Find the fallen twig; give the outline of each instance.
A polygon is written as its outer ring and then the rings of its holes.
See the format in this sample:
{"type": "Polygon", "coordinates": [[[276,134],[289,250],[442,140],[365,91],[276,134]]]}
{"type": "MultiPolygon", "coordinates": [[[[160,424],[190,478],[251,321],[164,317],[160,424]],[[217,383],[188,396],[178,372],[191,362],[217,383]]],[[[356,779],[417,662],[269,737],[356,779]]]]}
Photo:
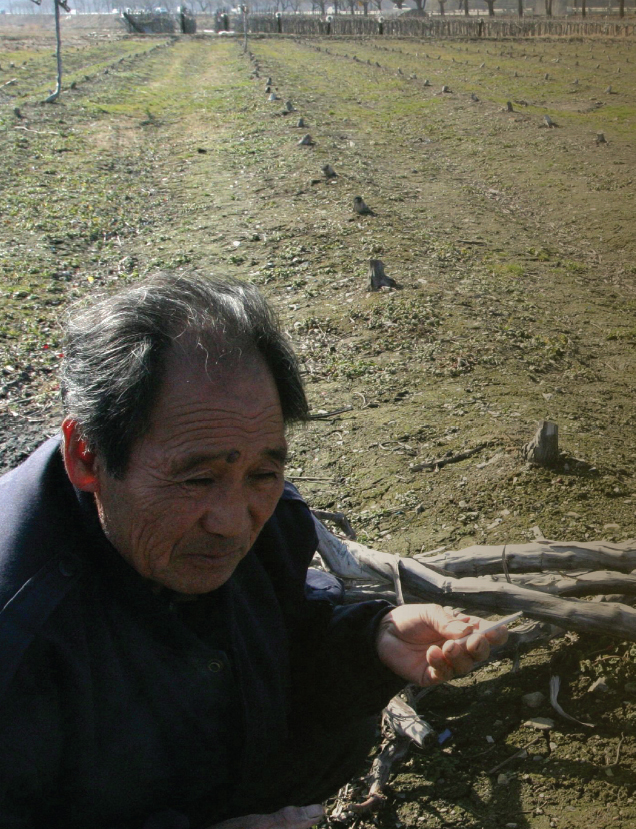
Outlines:
{"type": "Polygon", "coordinates": [[[622,733],[619,741],[617,746],[616,757],[614,763],[608,764],[607,763],[606,768],[614,768],[618,765],[620,756],[621,748],[624,741],[624,736],[622,733]]]}
{"type": "Polygon", "coordinates": [[[428,462],[424,462],[410,466],[408,471],[416,472],[428,469],[442,468],[444,466],[452,463],[456,463],[471,457],[478,453],[491,444],[489,441],[478,445],[472,449],[459,453],[428,462]]]}
{"type": "Polygon", "coordinates": [[[40,131],[31,129],[24,126],[19,125],[14,127],[15,129],[29,132],[42,135],[49,135],[60,136],[61,134],[57,132],[53,131],[40,131]]]}
{"type": "Polygon", "coordinates": [[[503,761],[486,772],[489,775],[494,773],[498,771],[507,764],[523,755],[527,750],[531,746],[543,738],[543,734],[540,734],[529,742],[526,746],[519,750],[509,757],[503,761]]]}
{"type": "Polygon", "coordinates": [[[339,409],[328,412],[312,414],[309,415],[308,420],[317,420],[328,419],[332,417],[346,412],[353,411],[353,406],[348,406],[339,409]]]}

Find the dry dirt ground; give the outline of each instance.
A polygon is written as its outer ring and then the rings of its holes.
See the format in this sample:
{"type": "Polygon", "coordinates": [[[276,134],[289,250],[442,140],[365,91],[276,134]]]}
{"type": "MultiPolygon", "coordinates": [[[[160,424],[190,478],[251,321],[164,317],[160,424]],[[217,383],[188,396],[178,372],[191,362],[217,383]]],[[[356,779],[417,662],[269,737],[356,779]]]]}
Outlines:
{"type": "MultiPolygon", "coordinates": [[[[126,37],[111,19],[64,20],[66,88],[58,104],[40,104],[54,83],[52,27],[0,17],[0,307],[0,463],[10,468],[58,425],[55,368],[60,356],[59,319],[74,301],[159,269],[190,269],[235,275],[257,283],[275,304],[301,358],[315,421],[293,435],[289,473],[314,507],[345,511],[364,543],[404,555],[471,545],[532,540],[535,526],[549,539],[625,539],[636,536],[635,417],[636,314],[634,210],[636,48],[632,40],[435,41],[251,39],[247,56],[237,38],[126,37]],[[519,452],[543,418],[558,422],[564,461],[552,471],[529,466],[519,452]],[[380,258],[399,289],[368,292],[368,260],[380,258]],[[474,456],[434,471],[412,472],[410,466],[482,446],[474,456]],[[352,211],[353,196],[362,196],[374,213],[360,217],[352,211]],[[265,88],[268,77],[279,100],[269,101],[265,88]],[[338,175],[328,180],[320,170],[328,162],[338,175]],[[308,132],[314,145],[297,145],[308,132]]],[[[567,634],[520,656],[518,670],[505,658],[426,696],[420,707],[438,731],[451,730],[449,740],[409,755],[378,814],[344,820],[347,826],[547,829],[551,827],[636,827],[635,645],[606,638],[567,634]],[[519,757],[492,771],[536,737],[527,720],[535,715],[554,718],[554,728],[519,757]],[[588,728],[558,717],[548,703],[550,675],[562,677],[561,705],[588,728]],[[544,702],[531,711],[521,699],[529,691],[543,691],[544,702]],[[590,691],[601,676],[607,690],[590,691]]]]}

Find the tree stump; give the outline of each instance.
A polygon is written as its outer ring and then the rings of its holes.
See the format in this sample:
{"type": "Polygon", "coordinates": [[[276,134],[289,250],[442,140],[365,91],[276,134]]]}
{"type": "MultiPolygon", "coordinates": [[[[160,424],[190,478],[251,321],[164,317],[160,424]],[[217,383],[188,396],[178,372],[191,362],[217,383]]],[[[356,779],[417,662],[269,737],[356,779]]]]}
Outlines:
{"type": "Polygon", "coordinates": [[[559,459],[558,438],[558,425],[548,421],[542,421],[533,439],[523,447],[523,454],[527,461],[546,467],[553,465],[559,459]]]}
{"type": "Polygon", "coordinates": [[[395,288],[398,284],[390,277],[385,274],[384,267],[384,263],[380,260],[376,259],[372,259],[369,264],[370,266],[370,291],[376,291],[383,287],[395,288]]]}
{"type": "Polygon", "coordinates": [[[310,134],[306,134],[298,141],[298,145],[301,146],[313,146],[315,142],[310,134]]]}
{"type": "Polygon", "coordinates": [[[607,142],[603,132],[598,132],[596,136],[596,144],[606,144],[607,142]]]}

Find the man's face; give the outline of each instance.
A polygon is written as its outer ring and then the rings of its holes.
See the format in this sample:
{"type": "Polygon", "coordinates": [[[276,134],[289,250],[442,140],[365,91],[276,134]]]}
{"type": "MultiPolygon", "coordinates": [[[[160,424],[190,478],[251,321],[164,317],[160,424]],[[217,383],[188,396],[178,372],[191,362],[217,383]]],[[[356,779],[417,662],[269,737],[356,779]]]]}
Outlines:
{"type": "Polygon", "coordinates": [[[97,485],[95,495],[100,519],[106,535],[122,556],[144,577],[183,594],[202,594],[216,589],[226,582],[253,544],[266,521],[271,517],[283,489],[283,476],[286,447],[283,417],[276,385],[264,364],[256,359],[231,370],[211,370],[209,377],[202,360],[193,363],[171,354],[148,432],[134,447],[125,477],[118,481],[106,473],[96,456],[97,485]]]}

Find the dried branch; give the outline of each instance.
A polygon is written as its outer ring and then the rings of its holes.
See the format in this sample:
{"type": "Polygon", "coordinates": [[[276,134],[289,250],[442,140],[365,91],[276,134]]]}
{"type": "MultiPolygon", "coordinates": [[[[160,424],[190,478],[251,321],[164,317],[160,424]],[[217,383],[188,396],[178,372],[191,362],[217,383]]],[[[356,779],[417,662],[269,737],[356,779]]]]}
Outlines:
{"type": "Polygon", "coordinates": [[[437,468],[441,468],[452,463],[456,463],[469,458],[478,453],[491,444],[493,442],[487,441],[469,450],[456,454],[446,456],[436,460],[415,464],[409,467],[409,471],[416,472],[428,469],[429,470],[437,468]]]}
{"type": "MultiPolygon", "coordinates": [[[[603,540],[592,542],[563,542],[542,540],[534,543],[505,545],[508,573],[526,573],[552,571],[608,570],[629,573],[636,569],[636,539],[614,544],[603,540]]],[[[501,559],[503,546],[476,545],[460,551],[449,551],[430,557],[417,556],[418,560],[437,572],[457,576],[476,576],[501,573],[501,559]]]]}
{"type": "Polygon", "coordinates": [[[390,775],[393,766],[403,758],[407,752],[411,742],[409,738],[397,736],[386,740],[382,745],[380,753],[376,757],[373,762],[369,777],[371,784],[368,797],[363,803],[350,805],[349,809],[353,812],[362,813],[372,811],[380,806],[384,800],[382,792],[390,775]]]}
{"type": "MultiPolygon", "coordinates": [[[[403,588],[420,600],[436,602],[446,605],[461,605],[499,613],[521,610],[530,618],[584,633],[596,632],[636,642],[636,610],[625,605],[611,602],[593,603],[573,598],[562,598],[507,582],[496,582],[470,577],[458,579],[430,568],[411,558],[400,558],[400,575],[403,588]]],[[[318,551],[331,570],[343,578],[364,579],[375,578],[393,585],[396,566],[395,556],[374,550],[352,541],[345,542],[335,537],[316,521],[319,543],[318,551]]],[[[597,550],[601,556],[609,554],[623,563],[627,552],[624,545],[611,545],[600,541],[597,550]]],[[[501,548],[485,548],[498,550],[497,563],[501,568],[501,548]]],[[[572,558],[572,545],[563,544],[570,552],[563,555],[572,558]]],[[[582,550],[589,557],[592,552],[590,544],[582,550]]],[[[550,549],[558,543],[552,542],[546,545],[550,549]]],[[[544,544],[519,546],[540,547],[544,544]]],[[[436,557],[438,562],[444,557],[436,557]]]]}
{"type": "MultiPolygon", "coordinates": [[[[514,575],[509,577],[510,582],[530,588],[560,596],[579,597],[595,595],[620,594],[636,595],[636,575],[619,573],[610,571],[595,571],[567,577],[557,574],[514,575]]],[[[502,576],[483,576],[485,580],[497,582],[502,576]]]]}

